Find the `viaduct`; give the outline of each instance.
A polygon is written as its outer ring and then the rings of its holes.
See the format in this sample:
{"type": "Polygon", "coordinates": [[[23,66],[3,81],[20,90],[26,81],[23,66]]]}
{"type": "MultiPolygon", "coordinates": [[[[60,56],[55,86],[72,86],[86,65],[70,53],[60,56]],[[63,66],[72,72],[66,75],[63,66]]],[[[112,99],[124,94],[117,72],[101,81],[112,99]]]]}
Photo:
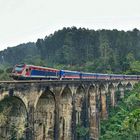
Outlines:
{"type": "Polygon", "coordinates": [[[121,100],[125,95],[125,90],[130,90],[133,88],[134,84],[139,82],[136,80],[111,80],[99,80],[85,81],[87,80],[79,81],[72,80],[58,81],[50,81],[52,80],[44,81],[6,81],[0,82],[0,106],[1,104],[5,105],[4,110],[5,116],[1,117],[0,122],[0,140],[8,140],[12,137],[11,134],[16,128],[19,132],[15,134],[18,139],[22,138],[26,140],[98,140],[100,133],[100,119],[107,119],[109,111],[108,108],[116,106],[119,100],[121,100]]]}

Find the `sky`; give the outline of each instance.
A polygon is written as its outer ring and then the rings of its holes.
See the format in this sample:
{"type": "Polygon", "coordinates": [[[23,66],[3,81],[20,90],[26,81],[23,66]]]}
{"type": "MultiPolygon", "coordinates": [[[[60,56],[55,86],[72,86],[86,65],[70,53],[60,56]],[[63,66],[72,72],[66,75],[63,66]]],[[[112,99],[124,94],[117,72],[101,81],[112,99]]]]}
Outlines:
{"type": "Polygon", "coordinates": [[[36,42],[37,38],[43,38],[47,35],[52,34],[56,31],[61,29],[64,27],[69,27],[76,26],[77,28],[82,27],[95,30],[102,29],[111,29],[109,30],[115,29],[128,31],[126,30],[132,30],[136,28],[140,30],[140,0],[0,0],[0,51],[8,47],[12,47],[22,43],[32,42],[36,42]]]}

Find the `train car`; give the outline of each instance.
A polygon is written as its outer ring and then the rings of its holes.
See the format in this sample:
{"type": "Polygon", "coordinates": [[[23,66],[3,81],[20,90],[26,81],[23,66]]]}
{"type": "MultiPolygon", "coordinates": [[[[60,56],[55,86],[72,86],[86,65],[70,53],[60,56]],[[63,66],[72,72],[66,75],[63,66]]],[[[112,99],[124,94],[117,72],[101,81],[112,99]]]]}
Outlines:
{"type": "Polygon", "coordinates": [[[97,79],[109,80],[110,78],[109,74],[107,74],[97,73],[97,79]]]}
{"type": "Polygon", "coordinates": [[[59,73],[61,72],[57,69],[50,68],[38,66],[23,64],[19,64],[21,65],[16,65],[13,70],[11,76],[12,77],[14,78],[12,79],[19,80],[26,80],[41,79],[39,80],[44,79],[58,79],[59,77],[59,73]]]}
{"type": "Polygon", "coordinates": [[[125,79],[129,80],[133,80],[131,79],[136,80],[138,79],[138,76],[136,75],[125,75],[125,79]]]}
{"type": "Polygon", "coordinates": [[[61,70],[60,71],[60,79],[63,80],[65,79],[66,80],[70,79],[75,80],[73,79],[77,80],[75,79],[81,79],[81,73],[77,71],[61,70]]]}
{"type": "Polygon", "coordinates": [[[83,80],[88,79],[97,79],[97,74],[95,73],[90,73],[82,72],[81,75],[81,79],[85,79],[83,80]]]}
{"type": "Polygon", "coordinates": [[[110,74],[110,79],[114,79],[112,80],[119,79],[125,79],[125,75],[119,74],[110,74]]]}
{"type": "Polygon", "coordinates": [[[137,75],[137,80],[140,80],[140,75],[137,75]]]}

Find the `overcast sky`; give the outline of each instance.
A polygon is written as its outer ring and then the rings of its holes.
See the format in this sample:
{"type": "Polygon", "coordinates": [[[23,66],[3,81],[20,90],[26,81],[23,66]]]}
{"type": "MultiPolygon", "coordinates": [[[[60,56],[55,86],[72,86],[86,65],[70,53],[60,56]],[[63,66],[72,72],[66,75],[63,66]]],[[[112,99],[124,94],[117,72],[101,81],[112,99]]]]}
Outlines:
{"type": "Polygon", "coordinates": [[[35,41],[39,38],[43,38],[48,35],[59,29],[61,29],[64,27],[69,27],[74,26],[79,27],[83,27],[91,29],[110,29],[127,30],[131,30],[135,28],[140,29],[140,0],[0,0],[0,50],[3,50],[5,48],[15,46],[21,43],[25,43],[31,41],[35,41]]]}

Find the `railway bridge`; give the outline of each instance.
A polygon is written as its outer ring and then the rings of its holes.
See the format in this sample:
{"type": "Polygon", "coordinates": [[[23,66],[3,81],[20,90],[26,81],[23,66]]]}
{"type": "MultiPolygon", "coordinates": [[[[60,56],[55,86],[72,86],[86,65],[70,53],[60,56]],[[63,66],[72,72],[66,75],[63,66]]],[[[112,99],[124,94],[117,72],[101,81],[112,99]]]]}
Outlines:
{"type": "Polygon", "coordinates": [[[110,80],[75,80],[50,81],[52,80],[44,81],[0,81],[0,112],[2,107],[4,108],[3,113],[4,115],[0,114],[0,140],[9,140],[13,135],[14,130],[17,133],[14,133],[18,139],[35,140],[89,140],[98,140],[100,131],[100,119],[107,119],[109,112],[108,108],[116,106],[118,102],[125,96],[125,91],[133,88],[134,84],[139,82],[136,80],[110,80]]]}

